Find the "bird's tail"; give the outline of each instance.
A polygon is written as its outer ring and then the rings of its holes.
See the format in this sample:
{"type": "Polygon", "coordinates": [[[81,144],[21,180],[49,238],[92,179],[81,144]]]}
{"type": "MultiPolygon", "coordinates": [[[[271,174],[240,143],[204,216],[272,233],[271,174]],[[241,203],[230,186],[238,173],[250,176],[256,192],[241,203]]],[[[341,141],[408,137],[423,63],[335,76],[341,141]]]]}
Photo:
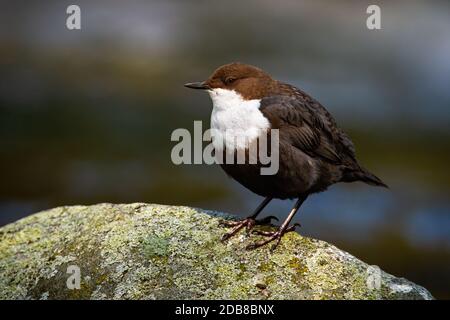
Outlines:
{"type": "Polygon", "coordinates": [[[361,167],[357,170],[351,170],[347,171],[344,173],[342,181],[347,182],[361,181],[370,185],[377,186],[386,187],[384,188],[389,188],[382,180],[370,172],[366,169],[362,167],[361,167]]]}

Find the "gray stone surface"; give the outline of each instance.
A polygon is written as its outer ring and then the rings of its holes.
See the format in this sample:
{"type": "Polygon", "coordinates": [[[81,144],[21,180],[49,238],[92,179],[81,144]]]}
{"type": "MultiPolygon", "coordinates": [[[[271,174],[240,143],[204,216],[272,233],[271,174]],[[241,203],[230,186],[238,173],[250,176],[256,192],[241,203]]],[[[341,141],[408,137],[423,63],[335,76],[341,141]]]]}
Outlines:
{"type": "Polygon", "coordinates": [[[193,208],[136,203],[61,207],[41,212],[0,228],[0,299],[7,299],[429,299],[433,298],[427,290],[403,278],[398,278],[372,267],[332,245],[322,241],[305,237],[293,232],[286,235],[273,253],[268,246],[252,251],[245,251],[245,246],[251,242],[259,240],[260,236],[252,235],[249,239],[243,232],[224,245],[219,240],[225,230],[218,226],[220,219],[232,217],[227,215],[193,208]],[[79,266],[81,275],[79,289],[67,289],[67,279],[72,275],[66,271],[70,265],[79,266]]]}

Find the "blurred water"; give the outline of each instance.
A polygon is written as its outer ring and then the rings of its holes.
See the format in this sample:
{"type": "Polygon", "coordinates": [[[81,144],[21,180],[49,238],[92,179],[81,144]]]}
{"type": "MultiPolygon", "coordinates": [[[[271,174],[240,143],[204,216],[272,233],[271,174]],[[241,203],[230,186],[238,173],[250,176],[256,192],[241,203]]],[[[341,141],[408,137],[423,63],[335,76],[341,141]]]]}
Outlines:
{"type": "MultiPolygon", "coordinates": [[[[201,3],[186,1],[77,1],[82,9],[82,32],[69,32],[65,28],[66,1],[12,2],[2,4],[0,19],[9,28],[0,28],[0,149],[0,226],[35,212],[59,205],[141,201],[195,206],[247,215],[256,207],[261,199],[231,180],[216,166],[197,165],[176,166],[170,162],[170,132],[179,127],[192,129],[194,119],[209,123],[210,103],[208,97],[183,89],[182,83],[203,79],[218,65],[237,60],[258,65],[279,79],[299,86],[323,103],[350,134],[356,145],[358,159],[389,184],[390,191],[359,184],[333,186],[329,191],[309,198],[295,219],[303,224],[300,233],[329,241],[367,261],[397,275],[406,277],[429,288],[437,297],[450,297],[450,202],[449,198],[450,126],[450,4],[446,1],[381,1],[383,30],[371,32],[365,28],[366,1],[311,1],[264,1],[201,3]]],[[[273,201],[264,212],[283,218],[290,209],[291,201],[273,201]]]]}

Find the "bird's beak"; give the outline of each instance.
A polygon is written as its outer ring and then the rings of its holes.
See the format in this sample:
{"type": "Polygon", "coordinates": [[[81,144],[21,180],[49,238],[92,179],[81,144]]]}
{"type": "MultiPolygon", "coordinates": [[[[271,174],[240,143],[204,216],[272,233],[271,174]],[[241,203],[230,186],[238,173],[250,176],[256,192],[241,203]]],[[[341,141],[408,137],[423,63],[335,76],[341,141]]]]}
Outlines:
{"type": "Polygon", "coordinates": [[[193,89],[200,89],[205,90],[210,89],[209,85],[207,85],[204,81],[202,82],[198,82],[188,83],[184,84],[185,87],[193,89]]]}

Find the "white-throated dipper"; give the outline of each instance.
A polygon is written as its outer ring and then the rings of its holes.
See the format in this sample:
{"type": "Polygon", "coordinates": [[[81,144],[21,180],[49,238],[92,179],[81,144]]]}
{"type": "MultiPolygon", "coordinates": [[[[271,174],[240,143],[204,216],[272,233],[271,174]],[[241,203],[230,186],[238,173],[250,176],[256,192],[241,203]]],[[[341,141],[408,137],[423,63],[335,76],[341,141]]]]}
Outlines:
{"type": "MultiPolygon", "coordinates": [[[[275,240],[274,250],[284,234],[295,229],[295,225],[288,225],[308,195],[326,190],[329,186],[338,182],[348,182],[361,181],[371,185],[387,187],[380,179],[361,166],[356,159],[354,145],[348,136],[339,128],[331,115],[321,104],[304,92],[294,86],[275,80],[267,73],[256,67],[240,63],[232,63],[219,67],[206,81],[184,84],[188,88],[205,90],[209,93],[213,103],[211,118],[211,128],[224,133],[225,139],[234,139],[233,134],[245,137],[250,143],[265,135],[270,135],[272,130],[278,129],[279,141],[279,169],[274,175],[262,175],[260,171],[262,163],[225,163],[221,165],[226,173],[251,191],[265,198],[252,215],[241,221],[225,222],[232,230],[223,236],[223,242],[245,227],[249,233],[256,223],[270,222],[271,216],[257,222],[256,217],[273,198],[297,200],[289,215],[276,232],[268,232],[260,231],[255,233],[268,237],[263,241],[249,245],[246,249],[255,249],[275,240]]],[[[249,148],[247,144],[234,144],[234,151],[214,144],[215,152],[231,152],[236,153],[238,148],[249,148]]]]}

